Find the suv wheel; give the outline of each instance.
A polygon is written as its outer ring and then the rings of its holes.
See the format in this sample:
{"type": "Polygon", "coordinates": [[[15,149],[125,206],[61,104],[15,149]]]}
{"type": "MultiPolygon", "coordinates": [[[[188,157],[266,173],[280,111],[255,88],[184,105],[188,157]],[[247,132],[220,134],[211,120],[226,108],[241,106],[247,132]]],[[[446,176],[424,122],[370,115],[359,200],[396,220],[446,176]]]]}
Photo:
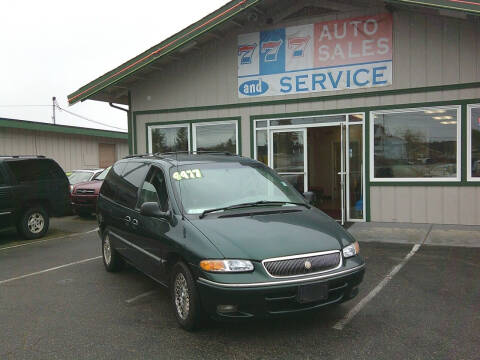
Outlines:
{"type": "Polygon", "coordinates": [[[204,317],[194,280],[188,267],[182,262],[178,262],[173,268],[172,271],[170,288],[171,294],[171,300],[177,320],[181,327],[189,331],[197,329],[204,317]]]}
{"type": "Polygon", "coordinates": [[[106,232],[103,237],[102,242],[102,254],[103,262],[105,267],[108,272],[115,272],[120,271],[123,267],[124,261],[118,253],[113,247],[108,232],[106,232]]]}
{"type": "Polygon", "coordinates": [[[17,228],[21,235],[26,239],[36,239],[44,236],[48,230],[49,226],[49,216],[47,211],[41,206],[35,206],[24,211],[20,218],[17,228]]]}

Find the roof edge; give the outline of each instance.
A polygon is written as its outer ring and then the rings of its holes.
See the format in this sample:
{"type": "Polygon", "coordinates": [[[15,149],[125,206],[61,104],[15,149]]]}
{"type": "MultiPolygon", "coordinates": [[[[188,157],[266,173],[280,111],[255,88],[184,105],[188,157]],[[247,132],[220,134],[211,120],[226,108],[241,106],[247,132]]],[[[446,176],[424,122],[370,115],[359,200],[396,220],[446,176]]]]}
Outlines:
{"type": "Polygon", "coordinates": [[[70,105],[88,98],[96,93],[117,82],[127,76],[141,69],[153,61],[173,51],[183,45],[223,23],[232,17],[263,0],[232,0],[220,8],[203,18],[165,40],[98,78],[83,86],[79,89],[68,96],[68,101],[70,105]]]}
{"type": "Polygon", "coordinates": [[[72,126],[51,124],[31,121],[7,118],[0,118],[0,128],[11,128],[35,131],[41,131],[77,135],[82,135],[127,140],[129,134],[125,132],[96,129],[72,126]]]}
{"type": "Polygon", "coordinates": [[[441,2],[426,1],[418,0],[384,0],[387,2],[394,4],[402,4],[415,6],[428,7],[447,10],[460,11],[470,14],[476,15],[480,15],[480,3],[478,3],[466,0],[445,0],[441,2]]]}

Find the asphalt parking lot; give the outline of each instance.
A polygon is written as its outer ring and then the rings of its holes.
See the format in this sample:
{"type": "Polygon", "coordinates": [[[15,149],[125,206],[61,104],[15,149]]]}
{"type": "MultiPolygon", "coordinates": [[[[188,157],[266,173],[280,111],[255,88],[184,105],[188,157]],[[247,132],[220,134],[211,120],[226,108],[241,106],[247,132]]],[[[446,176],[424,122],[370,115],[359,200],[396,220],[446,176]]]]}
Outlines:
{"type": "Polygon", "coordinates": [[[167,291],[131,267],[118,274],[107,273],[103,267],[99,240],[95,231],[96,221],[71,217],[52,221],[52,233],[44,240],[27,243],[19,241],[12,232],[0,233],[0,316],[2,329],[0,337],[0,359],[131,359],[135,358],[216,359],[261,359],[478,359],[480,350],[480,248],[468,248],[424,245],[413,250],[412,244],[399,244],[370,242],[361,244],[361,252],[367,261],[367,271],[359,295],[353,300],[342,305],[323,309],[313,314],[276,319],[238,323],[211,323],[199,332],[189,333],[179,329],[170,306],[167,291]]]}

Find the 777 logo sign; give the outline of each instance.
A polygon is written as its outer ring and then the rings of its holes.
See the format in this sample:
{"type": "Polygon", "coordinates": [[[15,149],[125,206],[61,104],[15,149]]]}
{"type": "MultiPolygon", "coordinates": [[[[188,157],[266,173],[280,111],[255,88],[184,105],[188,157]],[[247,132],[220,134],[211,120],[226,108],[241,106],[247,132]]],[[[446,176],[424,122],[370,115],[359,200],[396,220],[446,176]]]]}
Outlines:
{"type": "Polygon", "coordinates": [[[238,56],[241,56],[240,63],[242,65],[251,64],[252,62],[254,52],[258,44],[254,43],[252,44],[240,45],[238,48],[238,56]]]}
{"type": "Polygon", "coordinates": [[[283,40],[279,39],[281,40],[263,42],[261,46],[261,54],[265,54],[264,61],[267,62],[275,62],[277,61],[277,57],[281,46],[283,44],[283,40]]]}
{"type": "Polygon", "coordinates": [[[304,57],[305,49],[307,45],[310,40],[310,36],[306,36],[304,37],[292,37],[288,39],[288,48],[293,51],[293,57],[304,57]]]}

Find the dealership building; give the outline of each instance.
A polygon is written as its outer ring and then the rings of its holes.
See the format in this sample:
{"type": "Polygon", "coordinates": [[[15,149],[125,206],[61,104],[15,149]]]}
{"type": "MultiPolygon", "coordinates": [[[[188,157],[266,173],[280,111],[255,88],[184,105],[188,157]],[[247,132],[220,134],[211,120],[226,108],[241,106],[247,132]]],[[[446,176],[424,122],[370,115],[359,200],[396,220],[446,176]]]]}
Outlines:
{"type": "Polygon", "coordinates": [[[301,192],[311,191],[316,194],[315,205],[337,220],[480,225],[480,1],[440,0],[433,1],[391,0],[297,0],[234,0],[173,36],[84,86],[69,96],[69,104],[89,99],[129,105],[129,149],[131,153],[150,153],[174,151],[224,151],[254,158],[273,168],[301,192]]]}

